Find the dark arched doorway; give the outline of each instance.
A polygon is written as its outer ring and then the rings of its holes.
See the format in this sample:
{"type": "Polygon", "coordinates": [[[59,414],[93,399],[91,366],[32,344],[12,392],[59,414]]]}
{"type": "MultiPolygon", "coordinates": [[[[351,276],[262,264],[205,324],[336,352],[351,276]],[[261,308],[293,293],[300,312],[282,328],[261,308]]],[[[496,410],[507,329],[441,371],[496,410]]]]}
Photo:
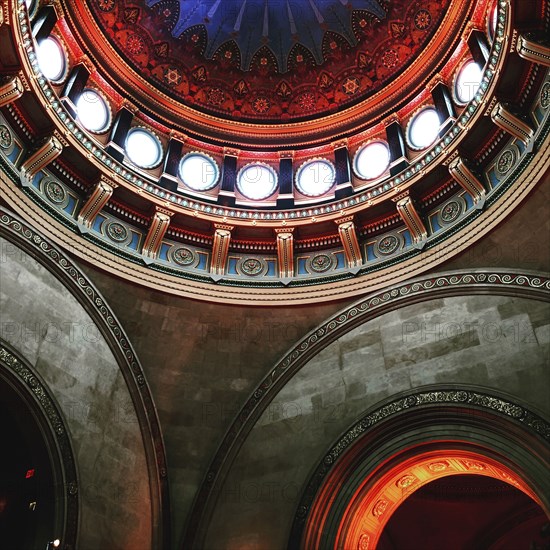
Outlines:
{"type": "Polygon", "coordinates": [[[78,521],[78,490],[74,457],[67,430],[54,398],[30,365],[21,358],[4,343],[0,341],[0,449],[0,547],[16,550],[43,550],[57,539],[60,550],[73,550],[76,540],[78,521]]]}
{"type": "Polygon", "coordinates": [[[47,542],[55,538],[55,499],[54,476],[47,445],[38,421],[16,389],[0,375],[0,440],[3,451],[0,455],[0,536],[4,547],[13,549],[44,548],[47,542]]]}
{"type": "Polygon", "coordinates": [[[425,485],[406,498],[390,517],[382,533],[377,546],[377,550],[439,550],[443,547],[447,550],[517,550],[522,548],[529,550],[546,548],[550,540],[543,535],[548,519],[539,504],[512,484],[482,475],[467,474],[442,477],[425,485]]]}

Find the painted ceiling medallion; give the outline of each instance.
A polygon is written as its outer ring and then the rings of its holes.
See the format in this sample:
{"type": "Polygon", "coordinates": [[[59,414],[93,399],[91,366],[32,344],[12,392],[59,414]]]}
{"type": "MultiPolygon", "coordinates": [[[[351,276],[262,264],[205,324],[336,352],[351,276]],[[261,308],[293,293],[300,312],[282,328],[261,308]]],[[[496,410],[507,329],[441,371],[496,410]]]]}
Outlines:
{"type": "MultiPolygon", "coordinates": [[[[337,33],[346,39],[351,45],[355,45],[356,39],[352,29],[349,6],[338,0],[198,0],[194,1],[182,0],[168,4],[165,0],[147,0],[146,4],[150,7],[158,6],[170,21],[172,26],[171,33],[174,38],[179,38],[188,30],[198,26],[205,26],[207,39],[204,55],[210,59],[227,43],[235,44],[240,52],[240,68],[246,72],[250,69],[256,53],[267,45],[265,58],[260,57],[259,63],[267,66],[270,51],[280,72],[287,72],[289,54],[296,45],[302,46],[314,58],[317,65],[324,63],[323,44],[327,30],[337,33]],[[177,19],[172,13],[177,10],[177,19]]],[[[354,9],[361,9],[381,20],[385,19],[386,13],[382,1],[372,0],[359,0],[354,3],[354,9]]],[[[232,54],[231,48],[226,48],[226,52],[232,54]]],[[[233,57],[225,55],[226,60],[233,57]]]]}
{"type": "Polygon", "coordinates": [[[110,0],[94,0],[88,4],[109,45],[121,52],[137,74],[182,104],[217,116],[244,121],[294,122],[336,112],[342,106],[353,106],[379,91],[419,57],[439,27],[452,0],[430,1],[421,5],[414,0],[273,0],[110,0]]]}

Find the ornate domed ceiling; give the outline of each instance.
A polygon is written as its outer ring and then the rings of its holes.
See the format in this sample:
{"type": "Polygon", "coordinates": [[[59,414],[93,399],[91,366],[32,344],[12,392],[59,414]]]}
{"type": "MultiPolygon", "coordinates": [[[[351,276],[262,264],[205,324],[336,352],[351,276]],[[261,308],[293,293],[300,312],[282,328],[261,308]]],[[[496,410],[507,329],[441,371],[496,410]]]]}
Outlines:
{"type": "Polygon", "coordinates": [[[351,2],[339,0],[198,0],[194,1],[154,0],[138,3],[132,0],[97,0],[90,4],[100,27],[134,69],[170,95],[186,104],[217,115],[253,120],[290,121],[318,116],[344,108],[360,101],[380,90],[417,57],[437,29],[449,5],[449,0],[422,3],[415,0],[366,0],[351,2]]]}
{"type": "Polygon", "coordinates": [[[433,267],[459,253],[501,221],[548,170],[550,122],[548,48],[535,36],[549,27],[549,5],[546,1],[402,0],[232,0],[108,0],[47,2],[18,0],[1,9],[0,30],[4,46],[0,58],[0,159],[3,193],[12,208],[31,212],[37,223],[79,255],[129,279],[166,291],[208,300],[270,304],[314,301],[378,289],[433,267]]]}

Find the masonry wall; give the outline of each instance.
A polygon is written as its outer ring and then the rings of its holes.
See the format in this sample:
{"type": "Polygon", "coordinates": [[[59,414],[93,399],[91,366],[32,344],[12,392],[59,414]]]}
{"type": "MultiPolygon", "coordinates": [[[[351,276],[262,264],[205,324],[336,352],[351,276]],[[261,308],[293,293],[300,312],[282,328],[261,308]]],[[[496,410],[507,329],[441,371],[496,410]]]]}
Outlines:
{"type": "Polygon", "coordinates": [[[118,549],[124,550],[150,548],[152,525],[148,474],[140,429],[127,386],[113,354],[92,319],[62,283],[30,256],[5,240],[0,240],[1,273],[0,284],[0,336],[29,362],[47,384],[62,411],[73,444],[79,480],[80,515],[79,550],[118,549]]]}
{"type": "Polygon", "coordinates": [[[312,472],[330,446],[359,416],[382,400],[405,391],[435,384],[471,385],[509,394],[513,400],[526,403],[534,411],[550,412],[550,401],[548,396],[550,347],[550,311],[547,304],[533,300],[494,296],[472,296],[438,299],[405,307],[370,321],[343,336],[323,350],[291,379],[266,410],[248,437],[238,455],[222,489],[209,531],[206,548],[276,550],[287,546],[289,532],[301,493],[312,472]]]}

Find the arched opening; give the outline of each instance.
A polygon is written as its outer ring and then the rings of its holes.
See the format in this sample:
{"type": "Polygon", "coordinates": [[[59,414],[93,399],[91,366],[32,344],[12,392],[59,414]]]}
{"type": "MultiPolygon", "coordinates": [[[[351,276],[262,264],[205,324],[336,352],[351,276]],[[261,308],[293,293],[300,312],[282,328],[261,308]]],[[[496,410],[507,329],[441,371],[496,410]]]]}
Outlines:
{"type": "Polygon", "coordinates": [[[426,484],[405,499],[392,515],[383,530],[377,548],[379,550],[412,549],[433,550],[485,549],[492,550],[515,550],[521,548],[544,548],[550,539],[545,539],[542,532],[548,520],[542,508],[532,498],[510,483],[479,474],[465,474],[439,478],[426,484]]]}
{"type": "Polygon", "coordinates": [[[0,539],[2,548],[22,549],[46,547],[47,543],[59,537],[57,512],[54,468],[43,429],[39,420],[19,391],[0,374],[0,444],[2,448],[0,455],[0,539]]]}
{"type": "MultiPolygon", "coordinates": [[[[426,389],[421,392],[405,395],[399,399],[382,403],[372,409],[347,430],[329,450],[310,479],[298,508],[288,548],[391,550],[392,545],[384,547],[383,533],[392,516],[412,495],[435,482],[452,482],[461,477],[487,483],[505,484],[518,492],[538,520],[521,534],[520,517],[513,524],[509,516],[501,521],[501,536],[508,527],[518,528],[515,536],[530,536],[533,542],[538,545],[536,533],[550,516],[548,498],[548,446],[550,427],[543,418],[503,396],[487,395],[476,389],[426,389]]],[[[394,546],[404,550],[428,549],[424,543],[415,546],[411,538],[408,546],[394,546]]],[[[448,543],[438,548],[475,548],[475,532],[469,545],[452,547],[448,543]]],[[[489,542],[497,544],[499,538],[497,531],[489,542]]],[[[508,548],[496,545],[493,550],[508,548]]]]}
{"type": "Polygon", "coordinates": [[[350,500],[349,512],[341,525],[337,548],[358,548],[362,550],[434,550],[442,548],[453,550],[481,548],[495,550],[521,548],[513,545],[514,541],[523,540],[537,544],[541,539],[541,530],[548,518],[538,497],[520,475],[499,461],[476,452],[461,450],[447,450],[422,452],[392,466],[373,483],[365,483],[350,500]]]}

